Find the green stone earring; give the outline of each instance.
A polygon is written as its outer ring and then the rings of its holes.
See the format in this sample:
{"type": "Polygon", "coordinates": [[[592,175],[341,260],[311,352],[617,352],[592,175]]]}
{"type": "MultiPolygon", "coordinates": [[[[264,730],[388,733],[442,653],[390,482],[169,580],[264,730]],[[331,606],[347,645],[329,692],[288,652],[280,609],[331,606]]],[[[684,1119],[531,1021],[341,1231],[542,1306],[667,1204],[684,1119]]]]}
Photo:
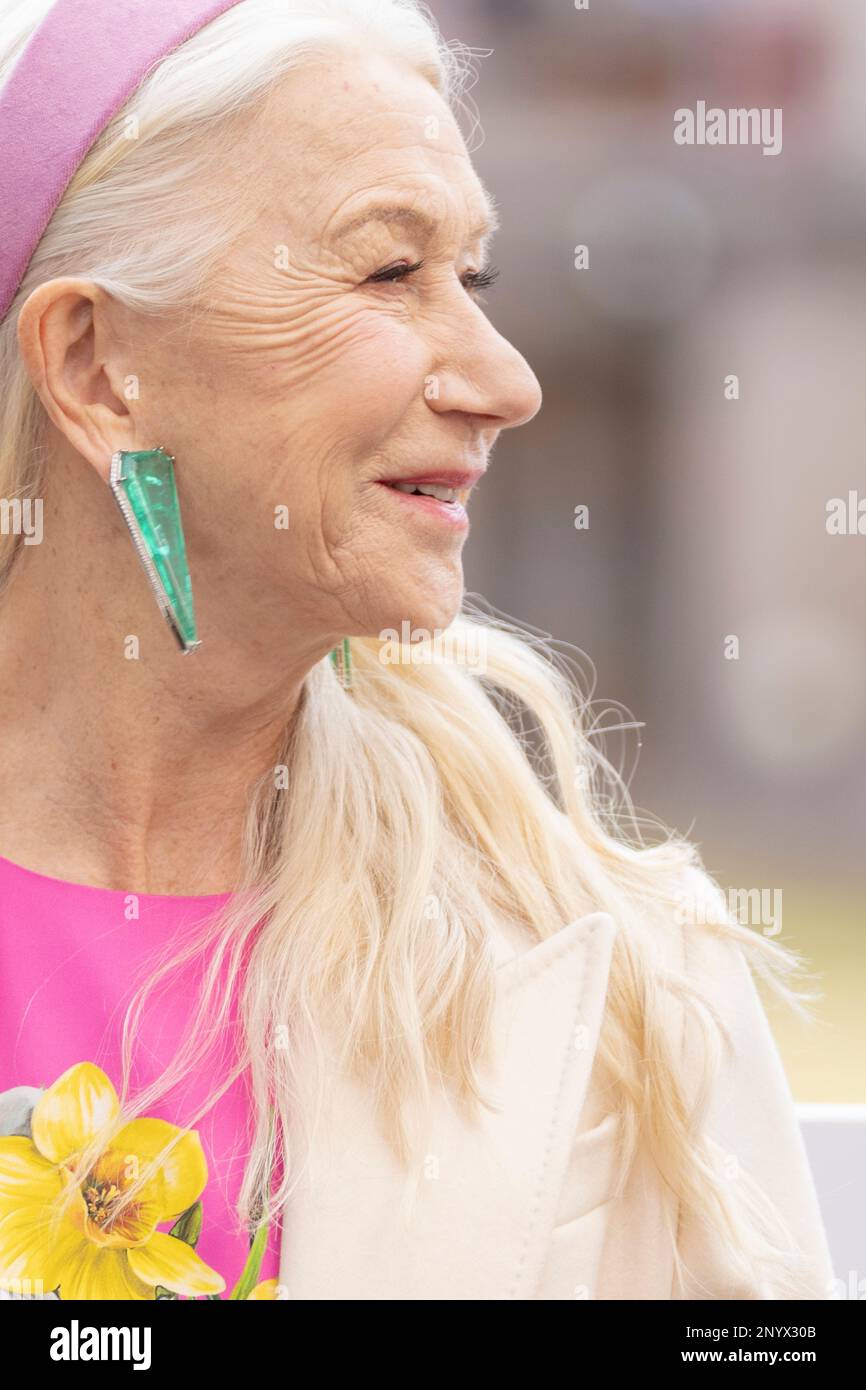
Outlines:
{"type": "Polygon", "coordinates": [[[336,669],[342,685],[346,690],[352,687],[351,652],[349,638],[345,636],[340,646],[333,649],[330,654],[331,660],[336,669]]]}
{"type": "Polygon", "coordinates": [[[182,652],[187,653],[201,645],[197,635],[189,570],[174,474],[175,458],[161,446],[146,451],[118,451],[111,457],[110,486],[128,528],[160,609],[167,620],[182,652]]]}

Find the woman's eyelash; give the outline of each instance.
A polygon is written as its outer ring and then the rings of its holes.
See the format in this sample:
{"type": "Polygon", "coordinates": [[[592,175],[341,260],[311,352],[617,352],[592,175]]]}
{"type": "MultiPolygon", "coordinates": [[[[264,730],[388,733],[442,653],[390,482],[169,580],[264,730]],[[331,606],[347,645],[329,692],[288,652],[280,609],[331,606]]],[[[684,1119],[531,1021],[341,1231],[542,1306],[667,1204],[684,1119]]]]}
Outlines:
{"type": "Polygon", "coordinates": [[[422,260],[414,264],[398,263],[376,272],[367,278],[372,282],[385,282],[403,279],[422,268],[425,262],[422,260]]]}
{"type": "MultiPolygon", "coordinates": [[[[400,282],[424,267],[425,261],[421,260],[414,264],[398,263],[376,272],[367,278],[371,283],[400,282]]],[[[463,286],[469,290],[479,290],[490,287],[499,276],[500,271],[491,265],[479,270],[466,272],[462,278],[463,286]]]]}
{"type": "Polygon", "coordinates": [[[495,267],[490,265],[479,270],[467,272],[463,279],[464,286],[469,289],[478,290],[490,287],[496,280],[501,272],[495,267]]]}

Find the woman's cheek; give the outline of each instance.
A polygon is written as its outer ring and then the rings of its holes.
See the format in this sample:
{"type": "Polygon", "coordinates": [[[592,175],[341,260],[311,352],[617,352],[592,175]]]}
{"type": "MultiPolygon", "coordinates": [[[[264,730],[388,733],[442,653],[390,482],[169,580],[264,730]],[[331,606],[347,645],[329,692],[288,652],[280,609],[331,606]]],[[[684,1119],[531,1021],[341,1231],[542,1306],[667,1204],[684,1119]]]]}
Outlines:
{"type": "Polygon", "coordinates": [[[417,323],[405,314],[384,311],[370,316],[367,322],[359,326],[357,336],[343,358],[344,381],[350,393],[356,396],[360,406],[376,410],[381,420],[397,418],[419,400],[423,401],[428,382],[432,377],[429,350],[417,323]]]}

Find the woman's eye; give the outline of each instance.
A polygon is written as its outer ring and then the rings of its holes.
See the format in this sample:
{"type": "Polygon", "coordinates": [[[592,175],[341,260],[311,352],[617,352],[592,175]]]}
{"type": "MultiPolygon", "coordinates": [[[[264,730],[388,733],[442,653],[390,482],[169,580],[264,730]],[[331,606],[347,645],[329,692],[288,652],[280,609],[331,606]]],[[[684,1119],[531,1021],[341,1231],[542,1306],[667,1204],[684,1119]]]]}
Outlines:
{"type": "MultiPolygon", "coordinates": [[[[424,267],[425,262],[421,260],[413,264],[402,262],[383,268],[368,277],[368,283],[390,283],[403,281],[424,267]]],[[[461,279],[461,283],[468,291],[473,292],[488,288],[496,281],[500,272],[494,266],[488,266],[481,269],[465,272],[461,279]]]]}
{"type": "Polygon", "coordinates": [[[467,290],[476,291],[488,288],[495,282],[501,272],[491,265],[478,270],[467,272],[462,278],[462,283],[467,290]]]}
{"type": "Polygon", "coordinates": [[[368,277],[368,281],[374,283],[384,283],[402,280],[421,269],[424,264],[423,260],[413,264],[401,262],[378,271],[368,277]]]}

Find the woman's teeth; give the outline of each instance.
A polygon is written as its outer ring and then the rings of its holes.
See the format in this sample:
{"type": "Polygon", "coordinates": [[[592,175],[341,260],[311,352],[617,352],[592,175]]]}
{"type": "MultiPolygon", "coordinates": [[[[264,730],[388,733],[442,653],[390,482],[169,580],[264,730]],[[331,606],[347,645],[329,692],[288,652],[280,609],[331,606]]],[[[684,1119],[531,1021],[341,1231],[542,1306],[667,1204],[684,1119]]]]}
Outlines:
{"type": "Polygon", "coordinates": [[[416,493],[433,497],[444,502],[456,502],[459,498],[459,490],[434,484],[417,484],[396,482],[391,484],[395,489],[409,494],[416,493]]]}

